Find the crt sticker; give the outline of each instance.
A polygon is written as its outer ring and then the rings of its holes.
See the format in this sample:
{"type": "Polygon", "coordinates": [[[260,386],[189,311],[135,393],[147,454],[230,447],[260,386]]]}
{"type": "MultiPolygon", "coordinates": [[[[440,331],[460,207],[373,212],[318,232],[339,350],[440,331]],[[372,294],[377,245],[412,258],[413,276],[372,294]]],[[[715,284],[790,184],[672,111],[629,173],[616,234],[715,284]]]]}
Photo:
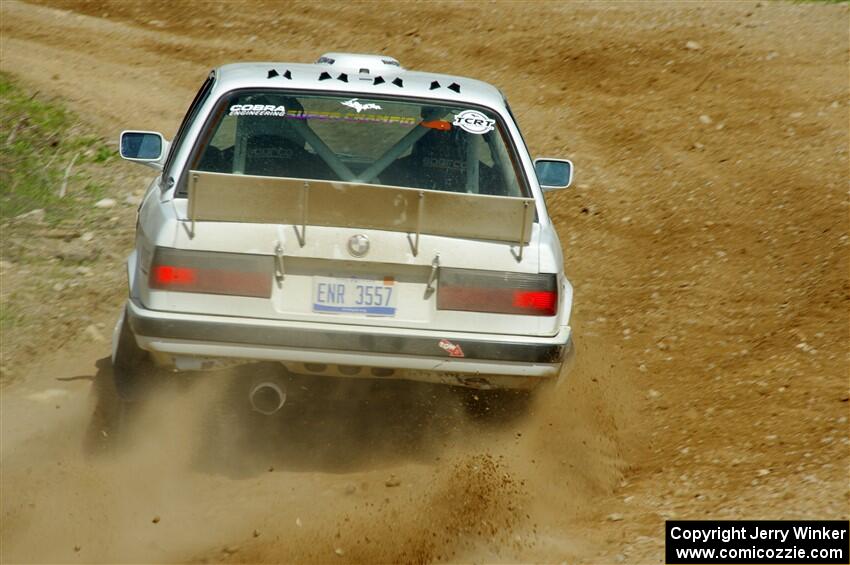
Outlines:
{"type": "Polygon", "coordinates": [[[465,110],[456,115],[452,124],[470,133],[475,134],[484,134],[494,129],[495,120],[488,118],[480,112],[475,110],[465,110]]]}

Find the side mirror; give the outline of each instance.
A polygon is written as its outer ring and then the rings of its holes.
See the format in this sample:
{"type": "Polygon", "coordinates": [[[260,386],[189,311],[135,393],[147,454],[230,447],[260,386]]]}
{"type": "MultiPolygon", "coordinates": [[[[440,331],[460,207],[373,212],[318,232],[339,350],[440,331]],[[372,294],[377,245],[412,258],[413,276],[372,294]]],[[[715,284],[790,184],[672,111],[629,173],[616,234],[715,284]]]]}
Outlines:
{"type": "Polygon", "coordinates": [[[572,181],[573,173],[573,165],[571,161],[560,159],[539,158],[534,161],[535,170],[538,180],[543,192],[547,192],[562,189],[569,187],[572,181]]]}
{"type": "Polygon", "coordinates": [[[126,160],[143,164],[154,168],[160,170],[162,169],[162,159],[166,143],[163,136],[159,132],[141,131],[123,131],[120,136],[119,148],[120,156],[126,160]]]}

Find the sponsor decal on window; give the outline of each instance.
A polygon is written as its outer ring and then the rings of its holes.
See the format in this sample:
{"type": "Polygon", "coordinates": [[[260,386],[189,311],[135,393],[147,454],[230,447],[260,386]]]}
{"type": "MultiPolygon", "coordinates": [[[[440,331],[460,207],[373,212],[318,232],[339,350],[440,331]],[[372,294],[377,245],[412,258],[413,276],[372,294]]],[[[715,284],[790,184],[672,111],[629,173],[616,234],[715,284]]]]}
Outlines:
{"type": "Polygon", "coordinates": [[[367,110],[380,110],[382,109],[380,105],[373,103],[363,103],[359,102],[358,98],[354,98],[347,101],[341,102],[342,105],[349,107],[355,110],[358,114],[362,111],[367,110]]]}
{"type": "Polygon", "coordinates": [[[412,126],[419,124],[419,120],[413,117],[382,115],[367,115],[363,114],[359,115],[353,112],[348,113],[332,112],[306,111],[291,111],[286,114],[286,118],[291,119],[318,120],[345,121],[367,123],[397,124],[401,125],[412,126]]]}
{"type": "Polygon", "coordinates": [[[282,117],[286,115],[286,108],[282,105],[243,104],[241,105],[237,104],[230,107],[229,115],[238,116],[275,116],[282,117]]]}
{"type": "Polygon", "coordinates": [[[494,129],[495,120],[489,118],[479,111],[473,110],[465,110],[456,115],[452,124],[470,133],[480,135],[488,132],[494,129]]]}

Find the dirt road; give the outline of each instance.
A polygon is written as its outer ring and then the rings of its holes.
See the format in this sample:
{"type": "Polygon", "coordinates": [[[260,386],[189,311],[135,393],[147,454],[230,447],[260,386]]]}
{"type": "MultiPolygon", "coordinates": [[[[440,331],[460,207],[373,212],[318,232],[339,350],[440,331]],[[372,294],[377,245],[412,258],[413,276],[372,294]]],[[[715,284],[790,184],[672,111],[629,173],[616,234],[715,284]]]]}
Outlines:
{"type": "MultiPolygon", "coordinates": [[[[92,455],[109,431],[101,427],[105,345],[77,339],[57,349],[49,342],[17,371],[26,377],[2,388],[2,561],[431,561],[662,562],[663,520],[670,518],[848,518],[850,453],[848,426],[848,122],[848,5],[749,2],[671,3],[328,4],[123,2],[2,2],[2,67],[33,89],[63,97],[99,133],[112,136],[126,126],[172,133],[209,68],[239,59],[312,61],[323,51],[381,52],[397,57],[406,67],[474,76],[503,86],[534,154],[568,156],[577,164],[577,185],[547,200],[564,245],[568,275],[576,287],[577,365],[567,384],[536,404],[532,418],[515,429],[493,430],[467,423],[438,391],[418,391],[437,411],[321,413],[296,430],[295,448],[268,447],[198,459],[205,446],[202,430],[213,386],[173,391],[142,416],[133,447],[109,457],[92,455]]],[[[91,304],[103,323],[112,324],[122,296],[117,288],[113,304],[91,304]]],[[[132,231],[132,216],[127,213],[119,229],[132,231]]]]}

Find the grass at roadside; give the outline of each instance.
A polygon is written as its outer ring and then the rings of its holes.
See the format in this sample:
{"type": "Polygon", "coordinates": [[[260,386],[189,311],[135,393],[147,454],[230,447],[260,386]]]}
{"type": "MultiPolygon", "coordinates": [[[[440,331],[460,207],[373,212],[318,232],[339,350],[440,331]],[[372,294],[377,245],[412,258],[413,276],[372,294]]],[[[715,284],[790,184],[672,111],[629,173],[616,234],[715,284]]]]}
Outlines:
{"type": "Polygon", "coordinates": [[[51,99],[24,89],[11,75],[0,73],[0,389],[26,376],[26,367],[48,350],[53,351],[67,343],[89,343],[108,353],[109,331],[127,290],[123,262],[132,245],[134,213],[151,176],[150,171],[118,160],[115,149],[69,109],[61,99],[51,99]],[[96,206],[97,200],[110,199],[96,206]]]}
{"type": "Polygon", "coordinates": [[[60,103],[27,92],[17,85],[8,74],[0,73],[0,219],[5,220],[33,210],[43,209],[48,222],[55,222],[74,215],[82,205],[103,196],[103,185],[80,177],[81,166],[90,163],[104,163],[115,158],[115,152],[99,137],[82,132],[77,118],[60,103]]]}

